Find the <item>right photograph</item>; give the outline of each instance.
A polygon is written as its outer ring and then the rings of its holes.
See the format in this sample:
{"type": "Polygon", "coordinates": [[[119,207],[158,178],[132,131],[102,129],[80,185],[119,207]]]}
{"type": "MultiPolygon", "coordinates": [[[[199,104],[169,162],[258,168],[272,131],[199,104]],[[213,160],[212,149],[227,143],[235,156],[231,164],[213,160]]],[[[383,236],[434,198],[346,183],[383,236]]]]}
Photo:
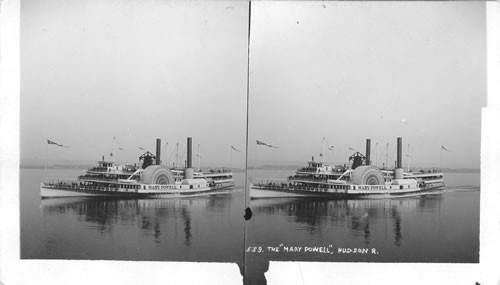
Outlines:
{"type": "Polygon", "coordinates": [[[486,107],[486,7],[484,2],[322,2],[251,2],[249,58],[247,202],[253,214],[246,224],[245,244],[246,284],[263,284],[270,261],[378,262],[479,263],[481,107],[486,107]]]}

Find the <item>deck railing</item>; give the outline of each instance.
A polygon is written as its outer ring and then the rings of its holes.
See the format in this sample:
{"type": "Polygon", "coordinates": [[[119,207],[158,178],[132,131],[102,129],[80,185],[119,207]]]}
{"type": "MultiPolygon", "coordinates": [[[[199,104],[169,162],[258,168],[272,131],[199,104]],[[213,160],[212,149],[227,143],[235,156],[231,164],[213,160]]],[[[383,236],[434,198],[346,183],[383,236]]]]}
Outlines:
{"type": "Polygon", "coordinates": [[[252,187],[256,189],[276,190],[283,191],[298,191],[319,192],[344,192],[348,190],[346,189],[337,189],[322,187],[311,187],[295,185],[281,184],[282,185],[264,184],[254,184],[252,187]]]}
{"type": "Polygon", "coordinates": [[[296,171],[298,172],[304,172],[313,173],[317,173],[319,172],[318,169],[312,168],[301,168],[296,171]]]}
{"type": "Polygon", "coordinates": [[[288,180],[293,181],[307,181],[322,182],[326,183],[329,179],[323,178],[318,178],[300,177],[294,177],[292,176],[288,178],[290,179],[288,180]]]}
{"type": "MultiPolygon", "coordinates": [[[[322,172],[318,170],[320,169],[305,167],[304,168],[300,168],[296,171],[299,172],[316,173],[322,173],[322,172]]],[[[347,168],[332,168],[333,172],[340,173],[340,174],[345,172],[346,170],[347,172],[347,168]]],[[[329,169],[328,171],[330,171],[329,169]]]]}
{"type": "Polygon", "coordinates": [[[108,168],[106,167],[92,167],[87,170],[89,171],[94,171],[107,172],[108,170],[108,168]]]}
{"type": "MultiPolygon", "coordinates": [[[[125,178],[111,178],[99,177],[94,177],[85,175],[82,175],[78,176],[78,179],[83,180],[85,180],[101,181],[106,182],[117,182],[118,180],[119,179],[126,179],[129,177],[125,178]]],[[[135,181],[135,179],[131,179],[134,181],[135,181]]]]}
{"type": "Polygon", "coordinates": [[[113,187],[103,187],[97,186],[81,185],[77,183],[70,184],[68,183],[60,183],[56,184],[46,183],[44,185],[45,188],[58,189],[72,190],[79,191],[95,191],[116,192],[137,192],[138,189],[134,189],[132,188],[128,189],[113,187]]]}
{"type": "MultiPolygon", "coordinates": [[[[107,167],[94,166],[94,167],[89,168],[88,171],[103,172],[110,172],[107,167]]],[[[131,174],[138,170],[136,169],[130,169],[124,168],[126,169],[120,169],[121,172],[125,174],[131,174]]]]}
{"type": "MultiPolygon", "coordinates": [[[[118,192],[129,192],[134,193],[139,192],[140,188],[129,188],[111,187],[107,187],[86,185],[76,181],[66,180],[59,180],[56,182],[47,182],[43,184],[43,188],[58,189],[62,189],[80,191],[95,191],[118,192]]],[[[225,188],[229,186],[234,186],[234,182],[225,182],[221,183],[215,183],[209,186],[213,189],[225,188]]]]}

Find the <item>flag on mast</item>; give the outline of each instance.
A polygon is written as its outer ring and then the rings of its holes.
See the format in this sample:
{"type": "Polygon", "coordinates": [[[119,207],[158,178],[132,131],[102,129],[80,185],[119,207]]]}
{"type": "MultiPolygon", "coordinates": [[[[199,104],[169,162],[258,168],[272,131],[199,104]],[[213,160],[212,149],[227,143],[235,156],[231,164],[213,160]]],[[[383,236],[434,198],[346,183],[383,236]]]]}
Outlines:
{"type": "Polygon", "coordinates": [[[50,145],[51,144],[61,147],[69,148],[69,146],[63,145],[55,142],[51,140],[47,139],[47,143],[50,145]]]}
{"type": "Polygon", "coordinates": [[[443,150],[447,151],[448,152],[452,152],[446,148],[446,147],[442,145],[441,148],[443,150]]]}
{"type": "Polygon", "coordinates": [[[274,146],[263,142],[258,140],[256,140],[257,145],[262,145],[273,148],[279,148],[276,146],[274,146]]]}
{"type": "Polygon", "coordinates": [[[237,149],[233,146],[231,144],[231,149],[238,152],[242,152],[241,151],[237,149]]]}

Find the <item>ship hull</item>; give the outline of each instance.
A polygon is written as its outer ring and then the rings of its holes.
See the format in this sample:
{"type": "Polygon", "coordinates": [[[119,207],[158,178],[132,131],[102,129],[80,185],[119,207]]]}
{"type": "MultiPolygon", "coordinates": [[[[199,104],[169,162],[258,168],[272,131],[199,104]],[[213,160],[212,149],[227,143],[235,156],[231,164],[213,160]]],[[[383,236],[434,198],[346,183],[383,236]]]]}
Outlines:
{"type": "Polygon", "coordinates": [[[367,199],[377,199],[392,198],[405,197],[417,194],[419,195],[429,193],[434,193],[444,188],[443,184],[438,186],[415,188],[403,190],[367,191],[358,191],[354,190],[342,191],[335,191],[329,192],[321,189],[303,190],[293,190],[285,188],[283,189],[273,189],[260,186],[252,186],[250,189],[250,195],[251,199],[276,198],[294,198],[317,197],[336,199],[356,198],[367,199]]]}
{"type": "Polygon", "coordinates": [[[273,198],[283,198],[304,197],[311,197],[313,196],[316,197],[320,195],[315,195],[312,193],[301,193],[289,191],[284,191],[276,190],[261,188],[255,188],[251,187],[250,192],[251,199],[273,198]]]}
{"type": "Polygon", "coordinates": [[[67,197],[79,197],[100,196],[112,196],[106,193],[100,193],[93,191],[76,191],[68,189],[58,189],[46,187],[45,188],[42,184],[40,188],[40,193],[42,198],[46,198],[67,197]]]}
{"type": "Polygon", "coordinates": [[[191,190],[192,189],[162,191],[143,193],[139,192],[115,191],[85,189],[76,187],[61,187],[47,186],[42,183],[40,187],[41,199],[68,197],[118,197],[141,198],[163,199],[187,197],[211,195],[227,193],[229,192],[228,190],[234,187],[234,184],[230,184],[218,185],[201,189],[191,190]]]}

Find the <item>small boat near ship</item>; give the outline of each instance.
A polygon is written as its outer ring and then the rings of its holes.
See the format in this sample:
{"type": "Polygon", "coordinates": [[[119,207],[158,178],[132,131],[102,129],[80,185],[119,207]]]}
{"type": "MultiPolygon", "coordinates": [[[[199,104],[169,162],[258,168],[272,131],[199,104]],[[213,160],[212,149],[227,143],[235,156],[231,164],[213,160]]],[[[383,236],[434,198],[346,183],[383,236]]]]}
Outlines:
{"type": "Polygon", "coordinates": [[[114,162],[104,161],[104,156],[97,166],[87,169],[84,175],[79,176],[76,180],[60,179],[52,179],[40,185],[41,198],[95,196],[117,196],[147,198],[169,198],[216,194],[221,193],[234,186],[232,171],[225,169],[211,170],[206,172],[196,171],[192,168],[192,138],[188,137],[187,142],[187,160],[185,169],[171,169],[160,163],[160,151],[161,141],[157,138],[156,156],[148,151],[139,157],[140,166],[132,165],[118,165],[114,162]]]}
{"type": "Polygon", "coordinates": [[[322,162],[316,162],[313,157],[306,167],[297,170],[294,175],[285,180],[262,180],[254,181],[250,187],[250,195],[251,199],[266,198],[291,197],[367,198],[379,198],[403,196],[424,192],[439,190],[444,188],[444,182],[443,173],[439,170],[434,169],[425,171],[411,172],[405,172],[402,166],[402,138],[397,138],[397,161],[394,169],[381,169],[371,164],[370,157],[371,140],[367,138],[366,147],[366,156],[358,152],[354,153],[349,159],[351,166],[341,165],[328,165],[322,162]]]}

